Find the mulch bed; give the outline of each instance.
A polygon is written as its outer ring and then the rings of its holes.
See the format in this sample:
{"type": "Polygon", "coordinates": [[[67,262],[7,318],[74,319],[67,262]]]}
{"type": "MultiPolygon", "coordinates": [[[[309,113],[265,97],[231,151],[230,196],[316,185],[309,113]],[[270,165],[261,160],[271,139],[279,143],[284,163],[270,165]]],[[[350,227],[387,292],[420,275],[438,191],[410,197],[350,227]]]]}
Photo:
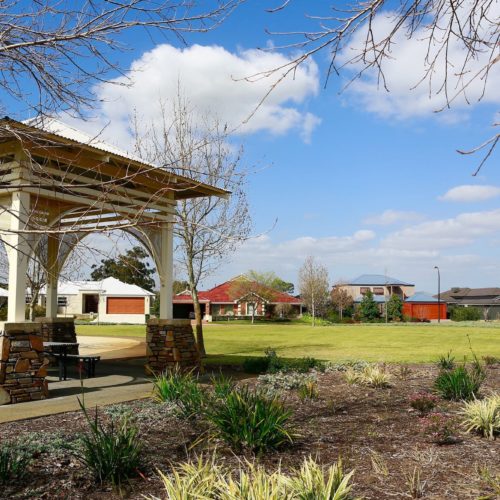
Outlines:
{"type": "MultiPolygon", "coordinates": [[[[411,498],[408,479],[417,468],[425,486],[423,499],[457,499],[498,498],[479,472],[486,467],[493,476],[500,477],[500,439],[493,441],[478,436],[461,433],[459,442],[451,445],[436,445],[421,431],[422,425],[418,413],[410,409],[408,399],[414,392],[431,389],[438,370],[433,366],[415,365],[404,379],[395,376],[391,388],[376,389],[346,384],[341,372],[319,374],[319,400],[301,402],[295,391],[286,392],[286,405],[293,409],[293,424],[300,437],[288,448],[258,457],[247,455],[237,456],[219,442],[216,453],[220,463],[237,468],[242,459],[255,460],[270,470],[280,467],[284,471],[300,466],[304,458],[311,455],[322,463],[331,464],[342,456],[346,470],[355,469],[353,494],[357,497],[372,499],[411,498]],[[387,474],[374,471],[373,457],[381,459],[387,468],[387,474]]],[[[97,487],[83,466],[67,451],[56,443],[70,442],[88,427],[80,411],[0,425],[0,442],[17,439],[43,444],[36,453],[28,474],[22,481],[9,485],[0,492],[0,498],[32,498],[111,499],[120,497],[113,489],[97,487]]],[[[206,444],[199,443],[199,438],[207,429],[201,420],[192,422],[173,416],[168,411],[162,416],[151,402],[144,400],[98,410],[104,419],[128,405],[135,414],[144,414],[139,421],[144,448],[144,463],[139,476],[123,486],[121,495],[130,498],[142,498],[144,494],[162,497],[162,485],[156,473],[157,469],[168,471],[170,466],[200,452],[206,444]]],[[[500,369],[499,365],[488,368],[488,376],[482,390],[484,394],[500,388],[500,369]]],[[[440,401],[439,411],[453,415],[459,411],[462,404],[440,401]]],[[[392,366],[391,370],[396,376],[399,372],[399,366],[392,366]]],[[[255,384],[255,379],[243,383],[255,384]]]]}

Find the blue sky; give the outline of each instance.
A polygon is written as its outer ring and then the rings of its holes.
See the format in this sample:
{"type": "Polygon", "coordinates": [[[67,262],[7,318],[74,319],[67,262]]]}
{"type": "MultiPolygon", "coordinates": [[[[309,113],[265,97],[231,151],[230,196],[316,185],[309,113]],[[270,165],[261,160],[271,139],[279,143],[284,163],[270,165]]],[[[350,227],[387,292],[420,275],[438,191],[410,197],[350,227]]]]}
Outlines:
{"type": "MultiPolygon", "coordinates": [[[[456,148],[472,148],[493,134],[492,124],[500,102],[500,68],[492,71],[484,102],[478,104],[474,88],[470,105],[459,99],[451,110],[436,114],[432,112],[443,103],[440,95],[429,99],[426,87],[410,90],[422,74],[421,47],[401,39],[395,50],[395,59],[387,68],[391,93],[377,89],[371,76],[340,93],[350,73],[332,79],[324,89],[324,78],[329,54],[321,52],[291,79],[280,85],[251,121],[232,139],[245,147],[244,164],[257,167],[247,186],[256,237],[245,244],[218,272],[203,281],[208,287],[249,269],[274,271],[285,279],[296,282],[298,268],[309,254],[327,266],[332,282],[366,273],[384,273],[416,284],[418,290],[436,291],[435,264],[441,267],[443,289],[452,286],[500,286],[499,244],[500,240],[500,177],[498,155],[489,160],[478,177],[471,177],[480,158],[458,156],[456,148]]],[[[251,84],[235,80],[286,60],[288,53],[255,51],[256,47],[279,46],[282,38],[266,34],[264,28],[288,30],[305,26],[303,14],[312,2],[298,1],[288,10],[271,15],[264,11],[265,2],[250,1],[242,5],[221,27],[207,34],[187,35],[188,47],[156,35],[151,39],[136,31],[123,38],[132,50],[119,56],[124,67],[135,67],[134,88],[125,90],[116,86],[96,89],[104,104],[94,112],[97,123],[111,123],[104,134],[124,148],[129,138],[126,117],[131,106],[141,110],[149,120],[157,117],[158,99],[171,97],[178,80],[195,106],[215,112],[234,126],[250,113],[269,85],[269,80],[251,84]]],[[[14,103],[14,114],[23,111],[14,103]]]]}

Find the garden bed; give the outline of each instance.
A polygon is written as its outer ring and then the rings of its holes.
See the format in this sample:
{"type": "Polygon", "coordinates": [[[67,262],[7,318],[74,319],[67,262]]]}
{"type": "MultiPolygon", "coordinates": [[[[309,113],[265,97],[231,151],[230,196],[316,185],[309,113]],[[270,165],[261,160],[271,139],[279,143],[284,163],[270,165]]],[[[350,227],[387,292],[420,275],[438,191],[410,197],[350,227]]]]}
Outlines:
{"type": "MultiPolygon", "coordinates": [[[[176,416],[170,404],[157,404],[149,399],[98,409],[104,421],[129,409],[136,418],[144,445],[143,462],[137,477],[122,485],[122,495],[139,499],[146,495],[163,496],[163,487],[156,470],[168,472],[171,466],[208,449],[210,454],[215,453],[217,462],[236,470],[244,459],[254,460],[271,472],[279,467],[285,472],[300,467],[305,457],[311,456],[327,466],[342,457],[346,471],[354,470],[352,496],[372,499],[411,498],[411,483],[417,473],[426,498],[442,499],[497,498],[492,485],[485,477],[489,474],[492,478],[500,476],[500,439],[492,440],[460,431],[456,444],[438,445],[422,431],[422,417],[409,406],[409,399],[416,392],[430,390],[438,372],[435,366],[413,365],[407,370],[396,365],[388,367],[393,375],[390,388],[373,388],[360,385],[349,385],[341,371],[318,374],[319,399],[302,401],[295,390],[283,391],[284,404],[293,411],[291,423],[298,436],[293,443],[278,451],[267,452],[257,457],[247,454],[237,455],[221,442],[207,441],[207,424],[201,419],[186,419],[176,416]]],[[[22,440],[33,452],[33,459],[26,476],[7,485],[0,493],[0,498],[70,498],[105,499],[120,497],[111,487],[96,486],[86,468],[65,448],[77,440],[79,433],[88,431],[88,425],[81,411],[15,422],[0,425],[0,442],[22,440]]],[[[481,390],[485,394],[500,388],[500,366],[487,368],[487,378],[481,390]]],[[[439,400],[437,409],[445,415],[456,416],[463,404],[439,400]]],[[[238,383],[257,384],[255,378],[238,383]]]]}

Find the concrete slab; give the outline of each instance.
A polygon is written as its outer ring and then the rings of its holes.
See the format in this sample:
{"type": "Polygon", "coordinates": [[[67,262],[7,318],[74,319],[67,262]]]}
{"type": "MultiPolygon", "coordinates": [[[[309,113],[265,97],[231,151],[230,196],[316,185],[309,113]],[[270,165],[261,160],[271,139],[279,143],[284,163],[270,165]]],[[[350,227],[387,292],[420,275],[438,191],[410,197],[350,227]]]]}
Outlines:
{"type": "Polygon", "coordinates": [[[78,398],[82,399],[82,384],[84,392],[85,406],[90,407],[119,403],[149,397],[152,390],[152,383],[144,374],[144,368],[145,358],[120,362],[114,361],[101,361],[98,365],[96,378],[80,380],[77,371],[70,369],[68,373],[72,378],[66,381],[59,381],[56,377],[57,368],[51,368],[48,379],[50,398],[45,400],[9,405],[0,406],[0,423],[79,410],[78,398]]]}
{"type": "Polygon", "coordinates": [[[145,341],[132,338],[120,337],[105,337],[83,336],[79,335],[77,339],[80,354],[85,355],[94,355],[101,356],[101,359],[119,359],[144,357],[146,352],[146,345],[145,341]]]}

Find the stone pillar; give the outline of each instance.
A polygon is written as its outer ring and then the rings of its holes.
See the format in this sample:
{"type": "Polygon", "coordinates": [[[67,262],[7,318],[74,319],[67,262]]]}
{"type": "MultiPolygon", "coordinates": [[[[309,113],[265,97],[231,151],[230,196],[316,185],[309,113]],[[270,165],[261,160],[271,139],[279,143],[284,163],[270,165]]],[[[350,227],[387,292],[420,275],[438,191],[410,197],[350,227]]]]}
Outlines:
{"type": "MultiPolygon", "coordinates": [[[[44,342],[61,342],[76,343],[77,341],[74,320],[71,318],[60,318],[40,317],[35,319],[36,322],[39,326],[41,336],[44,342]]],[[[69,354],[79,354],[77,347],[67,349],[69,354]]]]}
{"type": "Polygon", "coordinates": [[[4,328],[0,335],[0,405],[4,404],[15,403],[44,399],[48,396],[47,382],[45,378],[47,374],[46,366],[49,360],[43,355],[43,341],[40,331],[40,325],[36,323],[5,323],[4,328]]]}
{"type": "Polygon", "coordinates": [[[147,362],[146,369],[147,373],[159,373],[166,370],[171,370],[177,367],[183,370],[200,369],[200,358],[196,344],[190,320],[168,320],[152,318],[147,323],[147,362]]]}

